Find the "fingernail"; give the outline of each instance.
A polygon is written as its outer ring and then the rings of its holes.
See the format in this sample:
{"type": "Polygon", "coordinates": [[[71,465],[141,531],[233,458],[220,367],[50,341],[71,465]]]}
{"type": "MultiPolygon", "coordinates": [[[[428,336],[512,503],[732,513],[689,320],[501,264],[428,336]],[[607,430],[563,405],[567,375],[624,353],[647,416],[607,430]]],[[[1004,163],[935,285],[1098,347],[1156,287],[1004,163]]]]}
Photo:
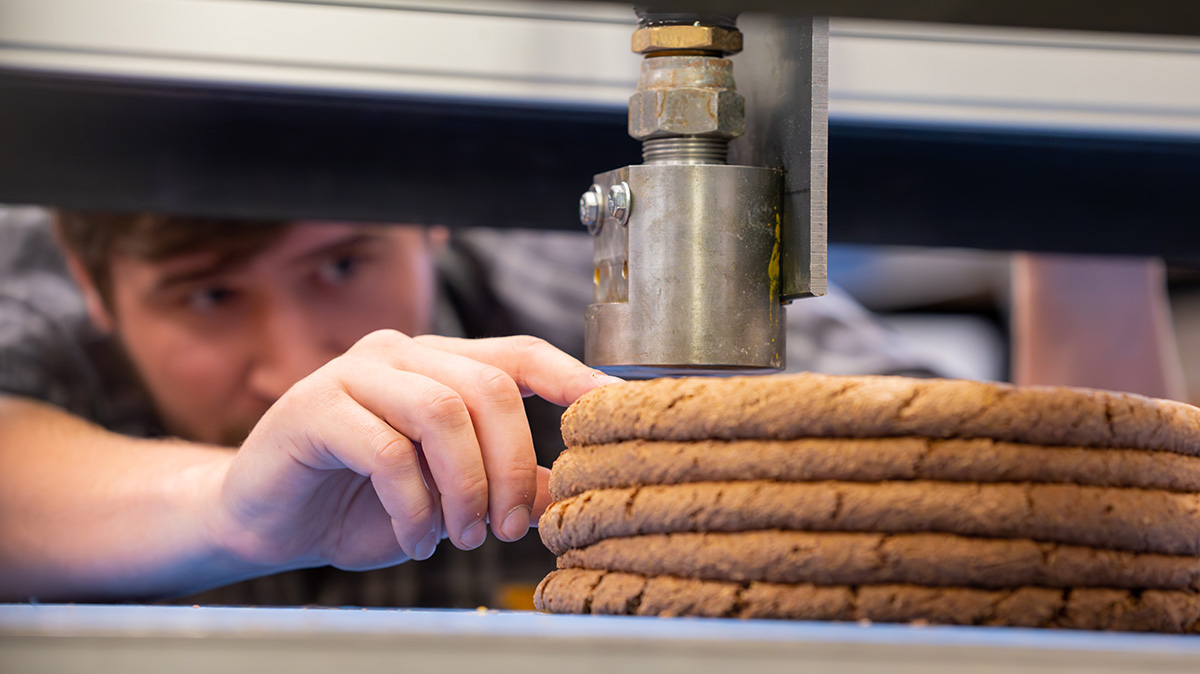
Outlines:
{"type": "Polygon", "coordinates": [[[531,518],[531,508],[527,505],[522,504],[515,507],[507,514],[501,528],[504,535],[509,541],[514,541],[524,536],[529,527],[531,518]]]}
{"type": "Polygon", "coordinates": [[[597,381],[601,385],[606,385],[619,383],[623,383],[624,380],[604,373],[596,370],[592,375],[592,378],[597,381]]]}
{"type": "Polygon", "coordinates": [[[477,548],[483,543],[486,536],[486,524],[484,518],[479,518],[466,527],[463,532],[460,539],[462,548],[466,550],[477,548]]]}
{"type": "Polygon", "coordinates": [[[438,531],[432,531],[418,543],[414,552],[413,559],[418,561],[427,559],[432,556],[439,541],[438,531]]]}

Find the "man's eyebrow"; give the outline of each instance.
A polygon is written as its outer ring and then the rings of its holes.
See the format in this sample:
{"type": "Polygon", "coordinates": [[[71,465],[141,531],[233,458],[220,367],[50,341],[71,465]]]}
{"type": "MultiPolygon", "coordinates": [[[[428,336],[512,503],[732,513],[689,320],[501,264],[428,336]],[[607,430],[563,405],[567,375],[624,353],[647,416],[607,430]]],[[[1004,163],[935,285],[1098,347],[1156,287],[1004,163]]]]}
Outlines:
{"type": "Polygon", "coordinates": [[[384,239],[383,234],[376,232],[358,232],[352,235],[324,244],[312,250],[303,253],[295,257],[289,264],[302,264],[325,256],[333,252],[348,248],[353,248],[358,246],[369,245],[384,239]]]}
{"type": "Polygon", "coordinates": [[[227,255],[219,255],[211,262],[164,275],[156,281],[151,289],[151,293],[160,293],[177,286],[184,285],[211,278],[228,272],[247,263],[244,258],[227,255]]]}
{"type": "MultiPolygon", "coordinates": [[[[209,263],[166,274],[156,281],[150,292],[155,294],[167,291],[175,287],[209,279],[236,269],[248,263],[253,256],[219,255],[209,263]]],[[[382,234],[377,232],[361,232],[320,245],[315,249],[304,252],[293,259],[288,264],[293,265],[302,264],[342,249],[371,244],[384,238],[382,234]]]]}

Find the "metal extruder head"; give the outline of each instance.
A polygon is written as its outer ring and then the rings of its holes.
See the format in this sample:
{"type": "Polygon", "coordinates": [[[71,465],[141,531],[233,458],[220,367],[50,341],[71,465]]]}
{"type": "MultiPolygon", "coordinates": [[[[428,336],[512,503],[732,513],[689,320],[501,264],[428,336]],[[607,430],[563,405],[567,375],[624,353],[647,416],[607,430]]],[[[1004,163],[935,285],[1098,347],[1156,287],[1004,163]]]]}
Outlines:
{"type": "Polygon", "coordinates": [[[637,91],[630,100],[629,134],[643,142],[643,164],[628,166],[597,175],[594,184],[580,199],[580,217],[594,238],[594,302],[586,311],[585,361],[616,376],[635,378],[681,375],[771,373],[785,367],[784,303],[790,300],[782,290],[781,244],[784,232],[784,172],[776,167],[727,165],[728,143],[745,132],[745,102],[734,86],[732,62],[725,57],[742,49],[742,35],[736,28],[689,23],[658,25],[644,23],[633,35],[634,51],[645,54],[637,91]]]}

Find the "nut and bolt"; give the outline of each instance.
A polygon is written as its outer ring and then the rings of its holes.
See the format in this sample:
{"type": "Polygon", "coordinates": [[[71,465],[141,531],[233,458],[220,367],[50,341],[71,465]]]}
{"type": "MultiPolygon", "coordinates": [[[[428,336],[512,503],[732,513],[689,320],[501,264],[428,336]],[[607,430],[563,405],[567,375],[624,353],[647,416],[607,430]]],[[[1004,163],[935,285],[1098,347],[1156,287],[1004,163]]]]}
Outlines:
{"type": "Polygon", "coordinates": [[[598,234],[601,224],[601,206],[603,198],[602,188],[598,185],[592,185],[590,189],[582,195],[579,201],[579,213],[581,222],[592,236],[598,234]]]}
{"type": "Polygon", "coordinates": [[[623,181],[610,187],[607,199],[608,212],[611,217],[624,226],[627,222],[630,214],[631,206],[631,193],[628,183],[623,181]]]}

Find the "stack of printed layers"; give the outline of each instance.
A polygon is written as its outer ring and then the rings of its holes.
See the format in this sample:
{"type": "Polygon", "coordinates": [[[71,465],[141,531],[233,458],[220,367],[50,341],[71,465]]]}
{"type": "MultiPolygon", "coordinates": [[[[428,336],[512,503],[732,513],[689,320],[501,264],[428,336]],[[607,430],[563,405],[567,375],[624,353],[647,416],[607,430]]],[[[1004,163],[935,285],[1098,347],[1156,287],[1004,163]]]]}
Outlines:
{"type": "Polygon", "coordinates": [[[613,385],[589,393],[564,414],[563,431],[568,448],[554,465],[550,486],[555,502],[538,523],[542,540],[558,556],[558,568],[540,583],[534,602],[548,612],[940,623],[1178,632],[1198,631],[1200,614],[1200,409],[1185,404],[1101,391],[890,377],[839,377],[805,374],[755,378],[654,380],[613,385]]]}

